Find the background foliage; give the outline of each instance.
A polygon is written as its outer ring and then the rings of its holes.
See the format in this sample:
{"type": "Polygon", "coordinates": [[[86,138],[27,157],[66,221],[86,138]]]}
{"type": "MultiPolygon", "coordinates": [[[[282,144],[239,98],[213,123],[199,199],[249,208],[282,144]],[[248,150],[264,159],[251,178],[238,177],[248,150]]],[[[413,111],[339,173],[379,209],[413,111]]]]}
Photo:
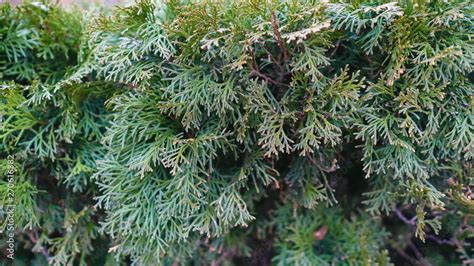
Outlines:
{"type": "MultiPolygon", "coordinates": [[[[155,2],[143,1],[107,14],[67,11],[47,2],[28,2],[18,6],[0,5],[0,64],[1,93],[0,157],[15,156],[16,234],[16,260],[18,264],[88,265],[123,264],[152,265],[164,264],[347,265],[437,265],[474,263],[473,240],[472,161],[474,153],[472,6],[466,1],[396,2],[258,1],[177,1],[155,2]]],[[[6,160],[2,160],[1,192],[7,191],[6,160]]],[[[6,193],[2,193],[0,205],[6,205],[6,193]]]]}

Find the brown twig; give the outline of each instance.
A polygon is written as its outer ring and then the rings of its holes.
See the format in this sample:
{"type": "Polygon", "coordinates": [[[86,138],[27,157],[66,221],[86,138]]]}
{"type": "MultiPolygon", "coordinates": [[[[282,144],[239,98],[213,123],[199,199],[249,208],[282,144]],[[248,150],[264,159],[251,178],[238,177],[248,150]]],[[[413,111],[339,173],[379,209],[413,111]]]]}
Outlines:
{"type": "Polygon", "coordinates": [[[272,24],[275,35],[278,45],[282,50],[283,54],[283,59],[286,64],[288,61],[288,57],[286,48],[282,39],[280,33],[278,29],[278,23],[277,18],[275,12],[272,12],[272,15],[273,19],[272,24]]]}
{"type": "MultiPolygon", "coordinates": [[[[36,231],[34,231],[34,236],[31,232],[26,234],[28,235],[28,236],[35,246],[39,239],[38,232],[36,231]]],[[[50,255],[48,251],[41,245],[39,245],[39,251],[46,259],[48,262],[50,259],[50,255]]]]}
{"type": "Polygon", "coordinates": [[[265,51],[269,56],[271,61],[278,67],[280,72],[279,77],[279,81],[282,82],[284,77],[287,73],[284,68],[284,67],[281,63],[281,58],[280,54],[278,58],[275,58],[273,54],[263,45],[263,48],[265,51]]]}
{"type": "Polygon", "coordinates": [[[274,80],[270,77],[262,73],[258,70],[256,69],[252,69],[251,73],[250,71],[250,76],[256,76],[261,78],[265,80],[266,82],[271,83],[278,86],[283,84],[280,83],[274,80]]]}
{"type": "MultiPolygon", "coordinates": [[[[455,246],[456,244],[455,238],[449,239],[441,239],[435,236],[430,234],[426,234],[427,239],[428,239],[440,245],[448,245],[455,246]]],[[[416,216],[411,219],[409,219],[403,215],[403,214],[398,208],[394,208],[394,211],[398,218],[411,227],[413,228],[411,229],[416,229],[416,216]]]]}
{"type": "Polygon", "coordinates": [[[398,254],[403,258],[409,262],[413,265],[416,265],[417,264],[417,260],[411,257],[407,254],[401,249],[396,247],[393,247],[398,254]]]}
{"type": "Polygon", "coordinates": [[[336,40],[338,41],[336,42],[334,50],[332,51],[329,57],[332,58],[335,54],[339,48],[340,44],[340,40],[336,40]]]}
{"type": "Polygon", "coordinates": [[[411,218],[413,219],[408,220],[398,208],[394,208],[395,213],[399,219],[403,221],[404,223],[409,225],[412,226],[416,226],[415,219],[416,221],[416,217],[411,218]]]}
{"type": "Polygon", "coordinates": [[[257,63],[256,64],[255,56],[252,50],[250,53],[252,60],[251,65],[251,69],[250,76],[256,76],[261,78],[265,80],[266,82],[271,83],[278,86],[279,85],[284,85],[274,80],[270,77],[262,73],[261,72],[259,67],[257,63]]]}
{"type": "Polygon", "coordinates": [[[330,168],[324,167],[317,163],[315,159],[314,158],[311,153],[308,153],[306,157],[307,157],[311,164],[312,164],[317,167],[320,171],[328,173],[334,172],[337,168],[337,161],[333,161],[332,165],[330,168]]]}
{"type": "Polygon", "coordinates": [[[421,264],[421,265],[426,266],[431,265],[424,257],[422,253],[419,250],[415,244],[409,239],[408,240],[408,245],[415,255],[417,259],[421,264]]]}
{"type": "Polygon", "coordinates": [[[452,239],[442,239],[432,235],[427,235],[427,237],[429,240],[434,242],[438,244],[439,245],[455,245],[455,241],[452,239]]]}

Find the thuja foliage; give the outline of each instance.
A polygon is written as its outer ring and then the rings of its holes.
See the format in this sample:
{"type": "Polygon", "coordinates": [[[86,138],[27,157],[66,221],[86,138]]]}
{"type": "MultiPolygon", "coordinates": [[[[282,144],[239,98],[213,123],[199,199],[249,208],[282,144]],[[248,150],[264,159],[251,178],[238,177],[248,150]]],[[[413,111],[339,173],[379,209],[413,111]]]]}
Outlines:
{"type": "Polygon", "coordinates": [[[472,161],[474,154],[472,7],[467,1],[437,2],[336,2],[302,1],[194,1],[138,2],[130,6],[113,10],[110,15],[82,15],[76,11],[70,13],[47,3],[30,2],[15,8],[2,5],[0,53],[3,92],[1,106],[1,156],[15,155],[18,170],[15,188],[18,202],[17,235],[25,236],[17,244],[25,253],[24,259],[61,265],[107,263],[113,254],[115,262],[142,265],[212,264],[303,265],[473,264],[473,240],[472,161]]]}
{"type": "MultiPolygon", "coordinates": [[[[8,246],[5,242],[10,232],[6,205],[14,205],[15,247],[15,261],[18,265],[27,264],[44,265],[48,263],[56,265],[72,265],[75,261],[82,265],[99,263],[105,260],[108,239],[99,235],[98,213],[93,198],[97,193],[97,187],[89,177],[96,171],[97,163],[105,154],[105,147],[100,144],[108,120],[103,102],[112,94],[112,86],[89,77],[76,84],[67,80],[87,58],[87,46],[84,37],[86,21],[79,11],[66,11],[56,5],[51,5],[45,2],[32,2],[13,7],[5,3],[0,6],[0,115],[0,158],[13,158],[15,165],[12,181],[7,181],[7,160],[1,160],[2,179],[0,183],[1,228],[2,250],[8,246]],[[32,257],[31,253],[39,254],[32,257]]],[[[10,258],[2,256],[3,262],[11,266],[10,258]]]]}

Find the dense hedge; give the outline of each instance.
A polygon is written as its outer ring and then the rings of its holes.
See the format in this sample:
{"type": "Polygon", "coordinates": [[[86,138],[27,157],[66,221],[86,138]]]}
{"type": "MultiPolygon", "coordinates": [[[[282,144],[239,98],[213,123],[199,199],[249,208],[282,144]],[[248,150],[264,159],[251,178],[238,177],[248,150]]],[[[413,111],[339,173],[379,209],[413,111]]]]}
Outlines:
{"type": "MultiPolygon", "coordinates": [[[[474,130],[472,69],[474,64],[472,5],[467,1],[397,2],[262,1],[171,1],[161,2],[140,1],[128,7],[114,9],[108,16],[97,12],[68,11],[47,2],[28,2],[16,7],[0,5],[0,152],[2,172],[0,206],[10,205],[12,184],[14,194],[15,262],[38,265],[196,264],[277,265],[437,265],[474,263],[474,203],[471,197],[473,182],[474,130]]],[[[2,264],[10,263],[8,255],[9,212],[2,211],[2,264]]]]}

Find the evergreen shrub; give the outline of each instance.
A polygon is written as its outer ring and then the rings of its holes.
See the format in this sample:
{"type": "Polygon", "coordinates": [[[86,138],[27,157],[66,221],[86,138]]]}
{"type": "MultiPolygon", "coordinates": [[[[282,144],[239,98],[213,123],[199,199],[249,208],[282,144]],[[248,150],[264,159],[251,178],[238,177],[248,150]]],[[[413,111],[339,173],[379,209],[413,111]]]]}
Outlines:
{"type": "MultiPolygon", "coordinates": [[[[0,108],[1,206],[10,204],[9,185],[14,179],[15,231],[15,261],[20,265],[276,265],[473,265],[474,203],[472,198],[474,143],[473,87],[474,39],[473,7],[469,1],[285,1],[139,1],[127,7],[118,7],[107,13],[67,10],[48,2],[27,2],[15,7],[3,3],[0,7],[0,108]],[[15,172],[9,175],[12,160],[15,172]]],[[[8,230],[7,211],[2,214],[2,246],[8,230]]],[[[5,255],[0,263],[12,263],[5,255]]]]}

